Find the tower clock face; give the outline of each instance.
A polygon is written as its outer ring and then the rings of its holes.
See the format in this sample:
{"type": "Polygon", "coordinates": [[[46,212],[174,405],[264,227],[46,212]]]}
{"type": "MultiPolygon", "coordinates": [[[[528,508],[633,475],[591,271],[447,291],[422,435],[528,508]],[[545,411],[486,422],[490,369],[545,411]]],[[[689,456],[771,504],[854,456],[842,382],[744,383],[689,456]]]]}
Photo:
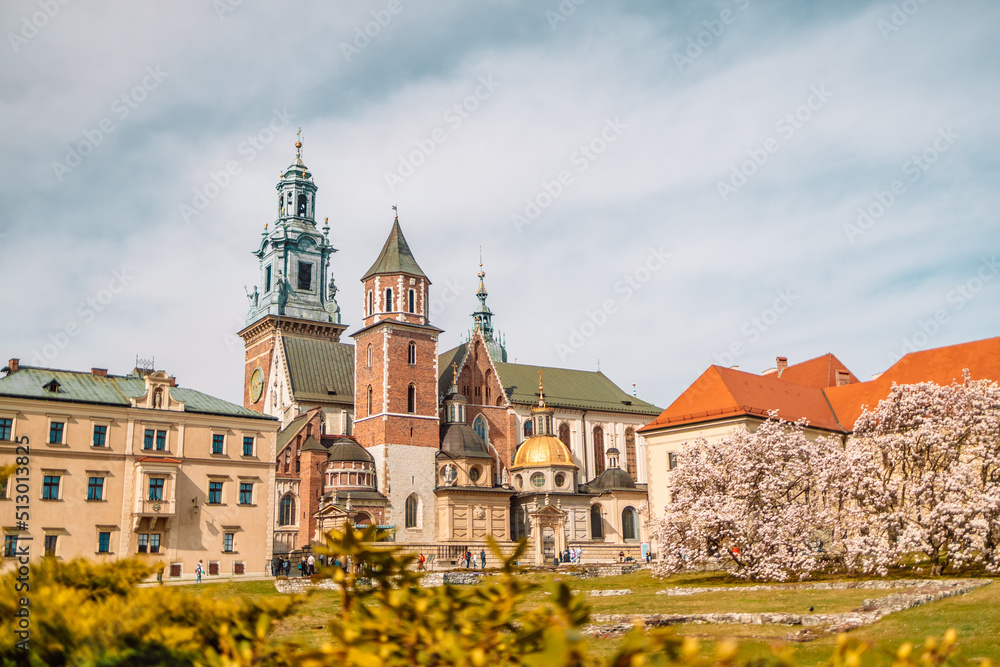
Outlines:
{"type": "Polygon", "coordinates": [[[264,383],[263,370],[258,366],[253,372],[250,378],[250,383],[249,385],[251,402],[256,403],[259,401],[263,393],[264,383]]]}

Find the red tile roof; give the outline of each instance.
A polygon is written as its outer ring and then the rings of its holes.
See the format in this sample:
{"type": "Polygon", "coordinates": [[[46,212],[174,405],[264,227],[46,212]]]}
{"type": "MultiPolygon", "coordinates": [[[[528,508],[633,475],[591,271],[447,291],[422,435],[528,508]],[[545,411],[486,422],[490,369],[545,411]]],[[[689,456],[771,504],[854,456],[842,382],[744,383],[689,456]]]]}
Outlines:
{"type": "Polygon", "coordinates": [[[648,431],[664,427],[711,421],[727,416],[752,415],[766,417],[769,410],[776,409],[780,418],[790,421],[806,418],[813,427],[839,431],[840,426],[821,389],[782,381],[774,375],[763,376],[718,366],[712,366],[655,420],[639,430],[648,431]]]}
{"type": "Polygon", "coordinates": [[[837,370],[845,371],[850,379],[851,384],[859,382],[858,378],[833,354],[828,353],[822,356],[790,366],[774,376],[785,382],[823,389],[824,388],[837,386],[837,370]]]}
{"type": "Polygon", "coordinates": [[[729,416],[752,415],[764,417],[771,410],[777,410],[780,418],[789,421],[805,418],[815,428],[845,432],[849,432],[865,407],[873,408],[889,394],[893,383],[908,384],[929,381],[944,384],[962,380],[963,369],[969,369],[973,379],[1000,380],[1000,337],[907,354],[874,381],[861,382],[850,373],[851,384],[836,386],[837,370],[849,371],[834,355],[828,354],[786,368],[779,377],[777,373],[762,376],[712,365],[655,420],[639,430],[646,433],[668,427],[708,422],[729,416]]]}

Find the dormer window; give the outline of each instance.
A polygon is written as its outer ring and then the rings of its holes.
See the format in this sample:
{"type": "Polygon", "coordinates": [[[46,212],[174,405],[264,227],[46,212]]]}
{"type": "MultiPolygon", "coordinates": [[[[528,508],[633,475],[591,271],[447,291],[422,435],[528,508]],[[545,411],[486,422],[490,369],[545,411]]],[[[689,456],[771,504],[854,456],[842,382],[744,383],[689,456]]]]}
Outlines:
{"type": "Polygon", "coordinates": [[[307,291],[312,289],[312,264],[305,262],[298,262],[298,279],[297,284],[299,290],[307,291]]]}
{"type": "Polygon", "coordinates": [[[61,385],[54,379],[43,385],[43,389],[47,392],[54,393],[58,393],[61,385]]]}

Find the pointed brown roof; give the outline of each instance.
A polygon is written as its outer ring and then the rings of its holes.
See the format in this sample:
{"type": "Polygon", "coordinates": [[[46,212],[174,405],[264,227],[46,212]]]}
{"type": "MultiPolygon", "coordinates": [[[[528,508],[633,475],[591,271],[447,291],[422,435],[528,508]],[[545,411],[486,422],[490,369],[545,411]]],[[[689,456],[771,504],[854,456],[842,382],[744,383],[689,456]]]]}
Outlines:
{"type": "Polygon", "coordinates": [[[414,276],[426,277],[414,258],[400,227],[398,219],[396,217],[389,235],[377,260],[361,279],[362,282],[375,275],[396,274],[403,273],[414,276]]]}

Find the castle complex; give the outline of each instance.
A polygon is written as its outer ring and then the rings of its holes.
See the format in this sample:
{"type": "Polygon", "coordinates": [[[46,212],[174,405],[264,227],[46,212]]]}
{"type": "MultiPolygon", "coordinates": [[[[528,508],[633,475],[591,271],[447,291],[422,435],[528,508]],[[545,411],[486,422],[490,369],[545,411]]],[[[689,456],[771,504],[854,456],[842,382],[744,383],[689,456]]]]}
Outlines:
{"type": "Polygon", "coordinates": [[[319,231],[316,220],[316,184],[301,158],[300,150],[278,184],[277,219],[265,227],[256,251],[262,283],[252,292],[246,326],[240,333],[246,347],[244,406],[282,420],[277,446],[274,554],[306,549],[328,529],[345,524],[382,526],[395,540],[445,557],[468,548],[478,552],[490,536],[503,543],[528,537],[538,562],[572,547],[595,559],[611,558],[623,550],[635,557],[646,538],[645,443],[638,430],[661,410],[625,392],[600,373],[508,363],[505,341],[495,332],[482,265],[471,331],[459,345],[441,353],[438,340],[445,333],[429,320],[431,279],[421,269],[396,217],[372,266],[361,278],[364,308],[358,328],[349,334],[355,345],[341,341],[349,326],[342,323],[333,280],[326,282],[335,250],[330,243],[328,222],[319,231]]]}

